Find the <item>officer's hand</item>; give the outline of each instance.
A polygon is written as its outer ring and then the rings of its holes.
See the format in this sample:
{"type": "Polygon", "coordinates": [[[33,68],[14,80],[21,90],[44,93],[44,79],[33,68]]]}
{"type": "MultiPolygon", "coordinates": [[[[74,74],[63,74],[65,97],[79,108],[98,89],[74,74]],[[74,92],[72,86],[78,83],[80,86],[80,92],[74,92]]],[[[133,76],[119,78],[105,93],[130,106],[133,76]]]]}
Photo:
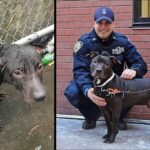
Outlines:
{"type": "Polygon", "coordinates": [[[92,88],[88,90],[87,95],[92,101],[94,103],[99,106],[104,106],[108,103],[106,103],[105,99],[102,98],[95,95],[94,93],[94,89],[92,88]]]}
{"type": "Polygon", "coordinates": [[[129,80],[135,77],[136,75],[136,71],[131,69],[125,69],[122,74],[121,77],[121,78],[129,80]]]}

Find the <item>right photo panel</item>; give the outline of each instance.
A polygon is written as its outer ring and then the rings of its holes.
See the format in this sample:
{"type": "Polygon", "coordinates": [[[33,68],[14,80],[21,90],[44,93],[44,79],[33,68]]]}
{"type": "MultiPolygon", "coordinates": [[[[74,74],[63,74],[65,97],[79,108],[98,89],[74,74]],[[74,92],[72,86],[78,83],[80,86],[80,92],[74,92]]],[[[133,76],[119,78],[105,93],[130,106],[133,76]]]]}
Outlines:
{"type": "Polygon", "coordinates": [[[124,1],[114,0],[57,0],[56,3],[56,150],[76,150],[115,149],[147,149],[150,145],[150,83],[150,53],[149,49],[150,45],[150,0],[128,0],[124,1]]]}

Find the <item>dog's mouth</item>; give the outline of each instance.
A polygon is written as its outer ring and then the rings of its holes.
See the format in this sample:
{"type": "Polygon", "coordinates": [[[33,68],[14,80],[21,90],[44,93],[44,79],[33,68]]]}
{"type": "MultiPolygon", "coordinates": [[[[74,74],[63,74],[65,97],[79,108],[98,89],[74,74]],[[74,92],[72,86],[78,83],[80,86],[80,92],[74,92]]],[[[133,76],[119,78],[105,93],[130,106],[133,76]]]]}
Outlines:
{"type": "Polygon", "coordinates": [[[24,101],[30,104],[33,103],[37,102],[41,102],[44,101],[44,100],[46,96],[46,89],[43,87],[38,90],[36,88],[34,91],[32,88],[32,90],[29,88],[25,90],[24,88],[21,92],[23,96],[24,101]]]}
{"type": "Polygon", "coordinates": [[[103,74],[99,74],[101,75],[96,75],[94,78],[94,79],[99,85],[102,81],[103,83],[106,79],[107,81],[107,76],[103,74]]]}
{"type": "Polygon", "coordinates": [[[46,96],[46,91],[45,91],[42,93],[36,94],[23,91],[22,92],[23,98],[26,103],[30,104],[38,102],[40,102],[44,101],[44,100],[46,96]]]}
{"type": "Polygon", "coordinates": [[[108,78],[107,75],[103,74],[99,75],[96,75],[94,78],[94,84],[95,86],[99,86],[103,84],[108,78]]]}
{"type": "Polygon", "coordinates": [[[23,99],[26,103],[31,104],[36,102],[33,97],[28,95],[23,92],[22,95],[23,95],[23,99]]]}

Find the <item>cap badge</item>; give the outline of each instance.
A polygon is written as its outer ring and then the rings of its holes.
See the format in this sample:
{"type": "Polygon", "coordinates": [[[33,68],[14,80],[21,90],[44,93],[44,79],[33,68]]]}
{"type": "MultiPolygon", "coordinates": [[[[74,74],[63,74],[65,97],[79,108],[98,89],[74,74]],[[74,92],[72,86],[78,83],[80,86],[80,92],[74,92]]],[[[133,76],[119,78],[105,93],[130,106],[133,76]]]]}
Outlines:
{"type": "Polygon", "coordinates": [[[103,15],[107,14],[107,11],[104,7],[102,10],[102,14],[105,14],[103,15]]]}

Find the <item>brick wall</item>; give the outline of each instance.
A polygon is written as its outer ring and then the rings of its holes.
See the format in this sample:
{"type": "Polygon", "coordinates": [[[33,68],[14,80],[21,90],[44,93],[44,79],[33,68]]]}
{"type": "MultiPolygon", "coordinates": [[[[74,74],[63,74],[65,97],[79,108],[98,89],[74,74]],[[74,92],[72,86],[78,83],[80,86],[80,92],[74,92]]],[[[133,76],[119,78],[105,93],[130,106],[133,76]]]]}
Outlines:
{"type": "MultiPolygon", "coordinates": [[[[57,85],[56,95],[57,103],[57,113],[62,114],[81,114],[76,109],[71,106],[63,95],[64,89],[68,84],[68,83],[72,78],[72,50],[76,42],[80,35],[90,31],[93,27],[93,15],[97,7],[102,6],[108,6],[115,11],[115,23],[116,27],[115,31],[120,32],[124,34],[129,37],[136,47],[141,54],[148,65],[149,69],[150,70],[150,49],[149,51],[150,45],[150,29],[136,29],[132,28],[132,19],[133,13],[132,4],[132,0],[93,0],[75,0],[77,1],[71,0],[57,0],[56,8],[56,12],[57,16],[56,19],[57,25],[56,23],[57,45],[57,69],[56,73],[57,85]]],[[[150,109],[145,106],[134,106],[128,115],[128,118],[150,119],[150,109]]],[[[150,72],[149,71],[145,77],[150,77],[150,72]]]]}

